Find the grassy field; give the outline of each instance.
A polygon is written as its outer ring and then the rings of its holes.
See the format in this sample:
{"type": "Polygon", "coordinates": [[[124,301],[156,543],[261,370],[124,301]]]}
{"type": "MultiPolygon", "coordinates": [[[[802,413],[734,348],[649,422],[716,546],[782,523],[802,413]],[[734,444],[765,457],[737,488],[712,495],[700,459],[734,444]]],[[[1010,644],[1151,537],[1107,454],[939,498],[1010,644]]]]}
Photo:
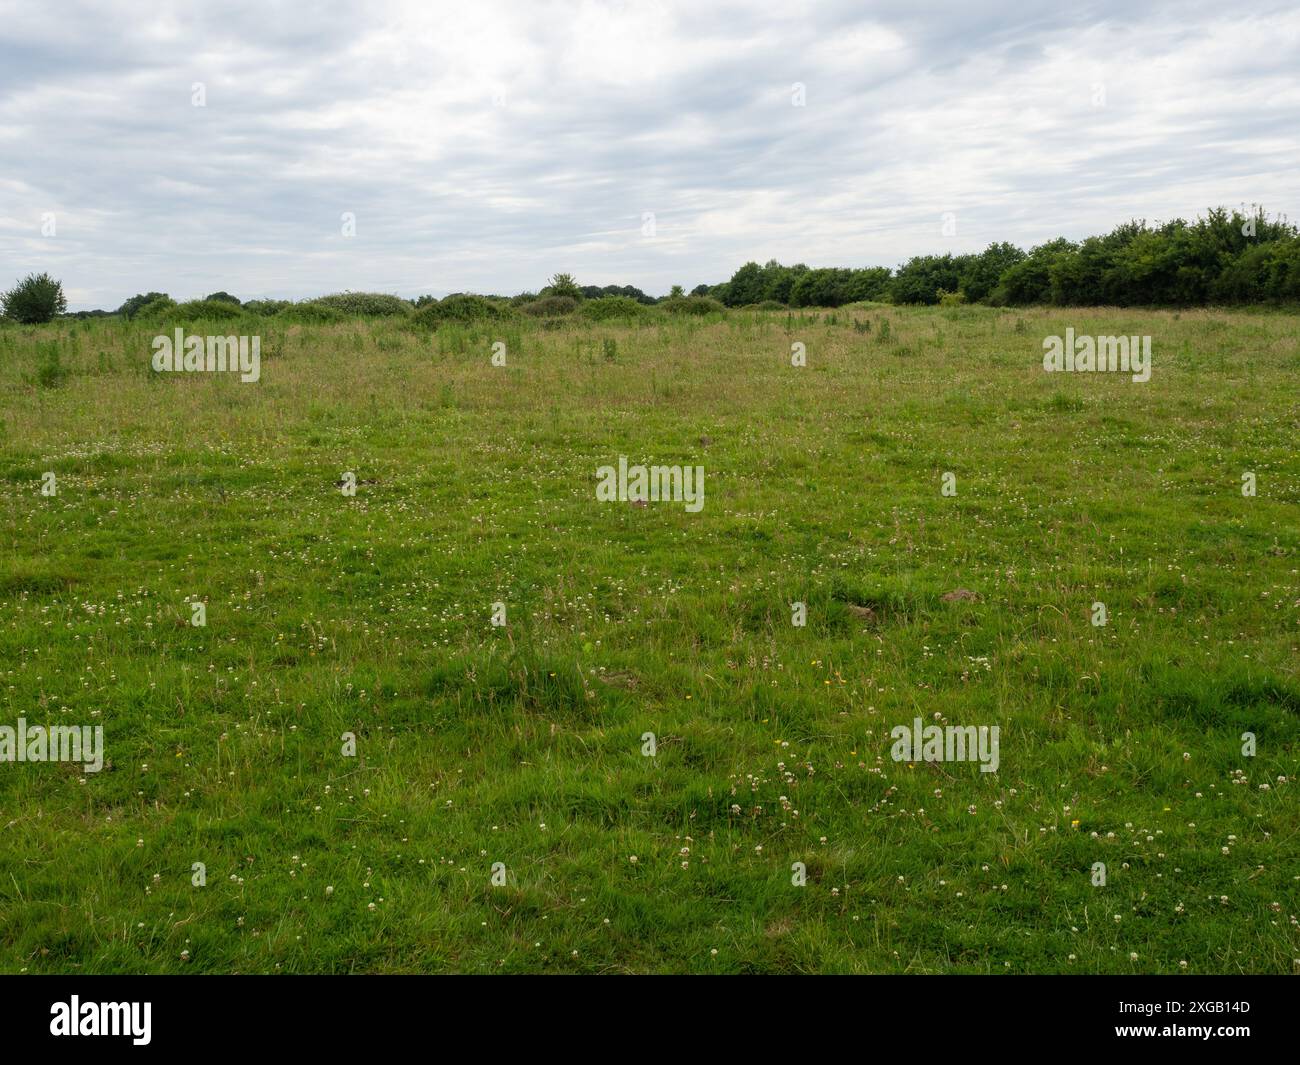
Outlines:
{"type": "Polygon", "coordinates": [[[390,321],[322,326],[220,323],[194,333],[261,333],[261,380],[150,371],[152,326],[113,321],[0,327],[0,724],[103,724],[106,766],[0,763],[0,970],[46,972],[1300,972],[1300,680],[1300,318],[1279,313],[863,308],[814,313],[758,312],[604,325],[517,323],[419,333],[390,321]],[[1153,336],[1153,376],[1043,373],[1043,337],[1075,332],[1153,336]],[[704,466],[705,507],[596,501],[596,468],[627,461],[704,466]],[[1000,765],[893,761],[889,730],[914,720],[1001,728],[1000,765]],[[792,625],[792,602],[807,603],[807,626],[792,625]],[[192,601],[206,603],[206,627],[192,626],[192,601]]]}

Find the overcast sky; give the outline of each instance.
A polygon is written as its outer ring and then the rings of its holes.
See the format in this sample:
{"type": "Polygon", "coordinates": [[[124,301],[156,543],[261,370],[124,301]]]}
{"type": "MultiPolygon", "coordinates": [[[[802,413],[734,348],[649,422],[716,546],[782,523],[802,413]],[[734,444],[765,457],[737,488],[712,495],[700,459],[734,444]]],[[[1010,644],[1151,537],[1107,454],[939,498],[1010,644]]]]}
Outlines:
{"type": "Polygon", "coordinates": [[[724,280],[745,260],[894,266],[913,254],[975,250],[1002,238],[1028,246],[1056,236],[1085,237],[1133,217],[1192,217],[1209,206],[1261,203],[1272,212],[1300,217],[1300,11],[1294,3],[1054,4],[896,2],[545,2],[157,3],[0,0],[0,286],[32,270],[62,278],[73,310],[116,306],[133,293],[160,289],[181,300],[224,288],[241,297],[301,298],[346,289],[418,293],[536,291],[554,271],[572,271],[583,284],[634,284],[652,293],[724,280]]]}

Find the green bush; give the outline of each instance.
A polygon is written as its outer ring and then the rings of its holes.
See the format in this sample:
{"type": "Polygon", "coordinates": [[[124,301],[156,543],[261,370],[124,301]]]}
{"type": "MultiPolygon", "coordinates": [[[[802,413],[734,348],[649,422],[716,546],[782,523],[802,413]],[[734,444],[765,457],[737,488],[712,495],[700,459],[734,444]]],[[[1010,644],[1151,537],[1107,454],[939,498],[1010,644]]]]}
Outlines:
{"type": "Polygon", "coordinates": [[[320,297],[309,302],[336,310],[347,316],[377,317],[384,316],[405,316],[412,312],[412,306],[410,302],[397,296],[379,293],[345,292],[320,297]]]}
{"type": "Polygon", "coordinates": [[[971,256],[955,257],[949,254],[914,256],[898,268],[890,287],[892,296],[897,303],[932,305],[938,304],[940,291],[955,292],[960,288],[963,273],[968,267],[971,256]]]}
{"type": "Polygon", "coordinates": [[[189,320],[230,320],[244,317],[241,307],[224,301],[202,300],[193,300],[176,305],[165,312],[165,316],[170,319],[189,320]]]}
{"type": "Polygon", "coordinates": [[[531,316],[538,317],[558,317],[572,313],[578,307],[578,301],[571,296],[544,296],[531,303],[524,305],[523,311],[531,316]]]}
{"type": "Polygon", "coordinates": [[[565,273],[558,273],[551,278],[549,283],[542,291],[542,296],[568,297],[577,301],[583,299],[583,291],[571,274],[565,273]]]}
{"type": "Polygon", "coordinates": [[[667,298],[658,305],[670,314],[692,316],[702,316],[717,313],[722,313],[725,309],[723,304],[711,297],[703,296],[689,296],[677,298],[667,298]]]}
{"type": "Polygon", "coordinates": [[[414,312],[410,319],[411,324],[418,327],[435,328],[445,322],[472,323],[482,321],[494,321],[505,317],[507,312],[495,303],[481,296],[465,294],[449,295],[440,301],[427,303],[414,312]]]}
{"type": "Polygon", "coordinates": [[[1051,302],[1052,292],[1050,271],[1055,261],[1073,255],[1078,245],[1064,238],[1058,238],[1032,248],[1027,256],[1005,269],[991,294],[997,303],[1015,305],[1046,304],[1051,302]]]}
{"type": "Polygon", "coordinates": [[[11,290],[0,296],[4,316],[22,324],[36,324],[50,322],[57,315],[66,312],[66,299],[60,282],[52,278],[46,273],[28,275],[11,290]]]}
{"type": "Polygon", "coordinates": [[[857,275],[871,273],[839,268],[821,268],[799,272],[790,288],[788,303],[794,307],[821,307],[834,308],[872,294],[872,286],[857,275]]]}
{"type": "Polygon", "coordinates": [[[129,317],[135,320],[143,322],[159,322],[179,304],[168,296],[160,294],[137,308],[129,317]]]}
{"type": "Polygon", "coordinates": [[[337,308],[313,300],[289,305],[280,311],[276,318],[282,321],[305,324],[331,324],[346,321],[349,316],[337,308]]]}
{"type": "Polygon", "coordinates": [[[171,300],[167,294],[158,292],[152,292],[145,294],[138,294],[125,301],[118,309],[117,313],[128,319],[133,318],[148,305],[157,300],[171,300]]]}
{"type": "Polygon", "coordinates": [[[605,296],[583,302],[579,308],[579,314],[592,321],[608,321],[614,319],[634,319],[646,317],[647,312],[646,307],[633,298],[622,296],[605,296]]]}
{"type": "Polygon", "coordinates": [[[161,297],[148,303],[135,313],[134,320],[142,323],[171,325],[189,322],[214,320],[223,321],[245,317],[242,308],[223,301],[191,300],[179,304],[167,297],[161,297]]]}

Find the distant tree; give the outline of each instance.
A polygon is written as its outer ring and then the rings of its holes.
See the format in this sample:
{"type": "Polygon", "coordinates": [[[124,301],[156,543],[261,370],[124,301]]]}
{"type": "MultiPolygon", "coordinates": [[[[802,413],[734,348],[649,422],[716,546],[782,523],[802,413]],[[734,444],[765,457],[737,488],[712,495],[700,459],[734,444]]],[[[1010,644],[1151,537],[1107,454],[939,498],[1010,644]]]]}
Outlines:
{"type": "Polygon", "coordinates": [[[982,253],[970,257],[960,279],[960,290],[968,301],[984,301],[993,291],[1005,271],[1025,258],[1025,252],[1010,242],[991,243],[982,253]]]}
{"type": "Polygon", "coordinates": [[[1118,246],[1106,243],[1102,238],[1090,237],[1073,249],[1056,256],[1048,265],[1049,298],[1053,303],[1063,305],[1095,305],[1123,301],[1105,298],[1113,272],[1118,246]]]}
{"type": "Polygon", "coordinates": [[[1265,301],[1300,302],[1300,239],[1292,237],[1251,246],[1229,260],[1212,287],[1211,298],[1218,302],[1229,303],[1247,303],[1265,301]]]}
{"type": "Polygon", "coordinates": [[[1051,302],[1051,284],[1050,269],[1054,261],[1064,255],[1073,254],[1077,245],[1064,238],[1059,238],[1033,248],[1026,257],[1004,271],[995,290],[997,302],[1019,305],[1051,302]]]}
{"type": "Polygon", "coordinates": [[[939,303],[939,291],[955,292],[959,290],[963,271],[969,266],[969,255],[958,258],[947,254],[940,256],[931,255],[913,257],[896,271],[891,286],[891,293],[895,302],[905,304],[924,304],[931,305],[939,303]]]}
{"type": "Polygon", "coordinates": [[[808,267],[802,263],[789,267],[783,266],[774,260],[769,260],[761,269],[763,299],[785,304],[791,303],[793,290],[800,277],[808,272],[808,267]]]}
{"type": "Polygon", "coordinates": [[[219,291],[204,298],[208,301],[213,301],[230,303],[236,306],[240,306],[241,302],[238,298],[224,291],[219,291]]]}
{"type": "Polygon", "coordinates": [[[887,295],[892,278],[892,271],[884,266],[851,271],[851,275],[847,285],[848,302],[881,300],[887,295]]]}
{"type": "Polygon", "coordinates": [[[643,305],[653,305],[657,300],[637,287],[631,285],[619,286],[610,285],[601,290],[601,296],[619,296],[632,299],[643,305]]]}
{"type": "Polygon", "coordinates": [[[742,266],[724,286],[721,301],[728,306],[741,306],[760,302],[765,297],[762,270],[756,262],[749,262],[742,266]]]}
{"type": "Polygon", "coordinates": [[[1197,262],[1194,237],[1183,220],[1177,219],[1154,229],[1143,229],[1115,256],[1110,275],[1113,286],[1122,296],[1117,302],[1126,305],[1187,304],[1203,302],[1208,286],[1204,262],[1197,262]]]}
{"type": "Polygon", "coordinates": [[[788,301],[792,307],[838,307],[853,300],[851,284],[854,275],[851,270],[836,268],[818,268],[798,275],[791,289],[788,301]]]}
{"type": "Polygon", "coordinates": [[[138,294],[126,300],[118,310],[118,314],[129,319],[135,317],[145,306],[158,300],[169,300],[170,298],[167,294],[158,292],[151,292],[146,294],[138,294]]]}
{"type": "Polygon", "coordinates": [[[12,289],[0,296],[4,316],[24,324],[36,324],[49,322],[57,315],[66,312],[66,299],[60,282],[52,278],[46,273],[28,275],[12,289]]]}
{"type": "Polygon", "coordinates": [[[567,297],[576,300],[583,299],[583,290],[579,287],[572,274],[566,273],[557,273],[551,278],[547,287],[542,290],[543,295],[567,297]]]}

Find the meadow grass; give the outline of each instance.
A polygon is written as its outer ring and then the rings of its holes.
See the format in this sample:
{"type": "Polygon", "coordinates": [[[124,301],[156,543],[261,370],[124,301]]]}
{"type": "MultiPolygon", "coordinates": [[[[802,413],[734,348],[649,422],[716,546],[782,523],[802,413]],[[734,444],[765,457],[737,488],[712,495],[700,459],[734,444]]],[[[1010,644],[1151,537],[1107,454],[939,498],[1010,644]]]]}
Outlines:
{"type": "Polygon", "coordinates": [[[0,764],[0,969],[9,972],[1106,972],[1300,972],[1300,814],[1296,803],[1300,589],[1300,319],[1283,313],[860,307],[827,312],[748,312],[628,323],[502,322],[419,333],[394,320],[289,326],[250,319],[190,331],[262,335],[261,380],[150,371],[152,325],[113,321],[0,327],[0,724],[103,724],[108,764],[96,775],[69,764],[0,764]],[[1153,376],[1043,373],[1042,339],[1065,331],[1153,335],[1153,376]],[[596,467],[628,461],[705,467],[705,508],[596,502],[596,467]],[[890,729],[914,720],[1001,728],[1000,766],[892,760],[890,729]],[[207,627],[190,625],[193,600],[206,603],[207,627]],[[791,366],[791,343],[806,344],[807,366],[791,366]],[[807,603],[807,626],[792,625],[792,602],[807,603]],[[491,625],[492,603],[506,603],[508,625],[491,625]],[[493,342],[506,343],[507,365],[490,365],[493,342]],[[56,473],[57,496],[40,495],[44,472],[56,473]]]}

